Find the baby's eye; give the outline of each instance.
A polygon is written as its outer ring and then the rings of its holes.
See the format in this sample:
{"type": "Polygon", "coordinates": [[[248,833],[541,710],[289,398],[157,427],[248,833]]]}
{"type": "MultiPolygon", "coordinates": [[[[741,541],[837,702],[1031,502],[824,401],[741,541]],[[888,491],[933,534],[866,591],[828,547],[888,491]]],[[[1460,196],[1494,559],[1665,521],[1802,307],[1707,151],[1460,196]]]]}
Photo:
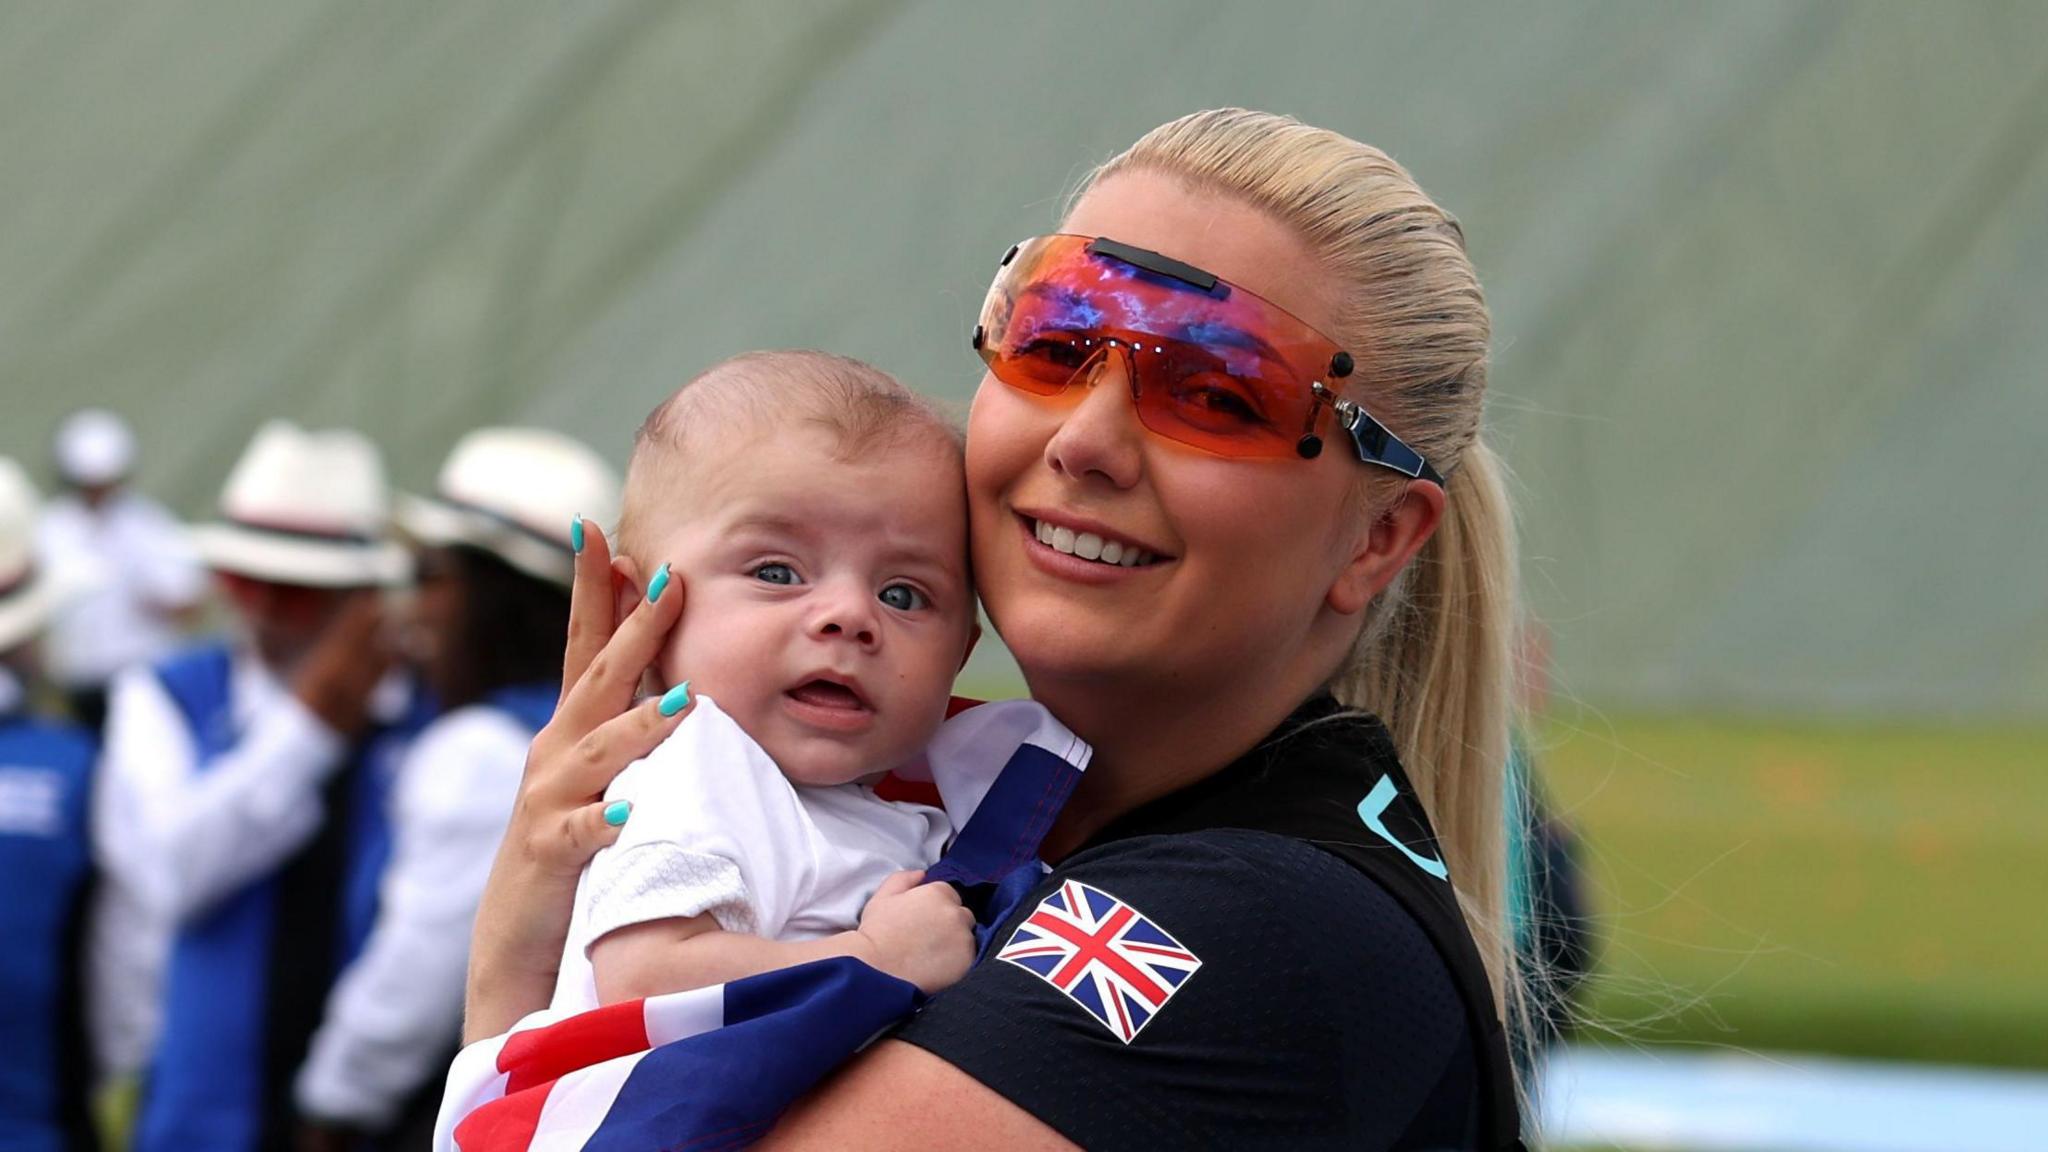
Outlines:
{"type": "Polygon", "coordinates": [[[890,585],[881,590],[878,597],[884,604],[899,610],[907,611],[930,607],[930,601],[924,594],[912,586],[898,583],[890,585]]]}
{"type": "Polygon", "coordinates": [[[777,562],[770,562],[759,566],[751,573],[756,579],[766,583],[778,585],[795,585],[802,582],[789,565],[777,562]]]}

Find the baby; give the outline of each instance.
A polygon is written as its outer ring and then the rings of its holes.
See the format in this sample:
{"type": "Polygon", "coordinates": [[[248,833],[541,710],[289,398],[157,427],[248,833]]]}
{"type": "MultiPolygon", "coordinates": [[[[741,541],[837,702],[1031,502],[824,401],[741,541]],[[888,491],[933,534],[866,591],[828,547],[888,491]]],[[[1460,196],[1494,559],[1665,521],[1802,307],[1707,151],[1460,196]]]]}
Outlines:
{"type": "MultiPolygon", "coordinates": [[[[935,861],[958,825],[943,807],[877,795],[891,769],[926,765],[926,750],[946,720],[952,682],[979,636],[969,572],[961,436],[930,404],[871,366],[819,352],[779,352],[744,355],[710,369],[662,404],[637,433],[616,541],[626,597],[679,581],[688,596],[683,621],[657,663],[663,684],[690,679],[697,705],[675,734],[616,778],[606,797],[634,804],[619,841],[596,856],[581,881],[554,1002],[557,1013],[710,985],[826,957],[851,956],[930,993],[957,980],[974,960],[973,919],[950,887],[904,876],[935,861]]],[[[1024,726],[1079,768],[1087,749],[1033,704],[988,705],[1037,712],[1024,726]]],[[[1011,723],[1009,744],[974,758],[992,774],[1023,737],[1011,723]]],[[[955,790],[979,801],[988,782],[955,790]]]]}

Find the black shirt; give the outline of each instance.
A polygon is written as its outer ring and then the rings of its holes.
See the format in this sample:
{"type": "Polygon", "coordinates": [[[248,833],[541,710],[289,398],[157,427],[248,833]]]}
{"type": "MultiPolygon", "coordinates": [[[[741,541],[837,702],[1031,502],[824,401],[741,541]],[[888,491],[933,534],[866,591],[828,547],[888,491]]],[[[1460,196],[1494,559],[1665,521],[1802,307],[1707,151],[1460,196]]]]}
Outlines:
{"type": "MultiPolygon", "coordinates": [[[[1128,815],[1061,863],[999,926],[981,963],[896,1033],[966,1072],[1085,1148],[1435,1149],[1472,1147],[1476,1138],[1481,1069],[1460,981],[1407,905],[1317,834],[1303,837],[1260,828],[1276,812],[1310,813],[1317,828],[1372,841],[1355,809],[1380,779],[1402,778],[1384,729],[1367,717],[1338,717],[1335,703],[1323,698],[1309,702],[1254,751],[1211,777],[1128,815]],[[1091,965],[1078,949],[1061,953],[1053,937],[1104,937],[1129,924],[1124,939],[1141,947],[1091,965]],[[1134,972],[1133,958],[1158,958],[1134,972]]],[[[1426,858],[1432,845],[1425,824],[1405,850],[1426,858]]],[[[1308,827],[1290,816],[1281,827],[1308,827]]]]}

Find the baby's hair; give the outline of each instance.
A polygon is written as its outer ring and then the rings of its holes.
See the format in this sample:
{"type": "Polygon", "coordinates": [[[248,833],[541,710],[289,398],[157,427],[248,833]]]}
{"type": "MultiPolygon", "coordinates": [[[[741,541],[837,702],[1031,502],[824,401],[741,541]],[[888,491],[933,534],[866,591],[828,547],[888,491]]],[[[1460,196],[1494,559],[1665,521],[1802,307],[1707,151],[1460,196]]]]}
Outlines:
{"type": "Polygon", "coordinates": [[[687,487],[676,483],[694,463],[785,427],[798,426],[825,432],[837,460],[846,461],[919,443],[938,445],[958,467],[965,442],[960,426],[937,405],[878,368],[855,359],[809,349],[747,352],[720,362],[684,384],[651,412],[637,431],[627,473],[618,535],[620,552],[634,556],[652,486],[675,492],[687,487]]]}

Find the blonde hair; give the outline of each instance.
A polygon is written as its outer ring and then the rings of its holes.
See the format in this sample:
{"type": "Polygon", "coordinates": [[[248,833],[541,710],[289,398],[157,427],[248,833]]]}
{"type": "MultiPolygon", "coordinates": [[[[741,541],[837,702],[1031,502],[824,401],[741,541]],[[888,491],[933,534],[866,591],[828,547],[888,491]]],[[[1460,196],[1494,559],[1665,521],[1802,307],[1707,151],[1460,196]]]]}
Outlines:
{"type": "Polygon", "coordinates": [[[722,450],[750,441],[767,429],[792,425],[824,431],[842,461],[919,442],[938,446],[958,469],[964,440],[960,427],[940,407],[877,367],[856,359],[813,350],[774,350],[744,353],[719,362],[686,382],[653,410],[637,430],[624,484],[618,539],[621,552],[639,559],[652,507],[672,509],[685,500],[688,467],[722,450]]]}
{"type": "MultiPolygon", "coordinates": [[[[1341,703],[1378,715],[1394,736],[1404,768],[1429,814],[1499,1006],[1511,995],[1503,800],[1508,753],[1512,631],[1516,566],[1512,519],[1500,463],[1480,436],[1490,322],[1457,220],[1431,200],[1401,166],[1373,147],[1283,116],[1237,109],[1198,112],[1157,128],[1089,175],[1084,189],[1125,172],[1149,172],[1177,179],[1195,191],[1222,195],[1263,210],[1303,240],[1340,289],[1332,337],[1350,351],[1359,367],[1346,383],[1349,393],[1446,476],[1446,508],[1438,529],[1399,578],[1377,600],[1332,687],[1341,703]]],[[[1378,514],[1363,500],[1360,514],[1378,514]]]]}

